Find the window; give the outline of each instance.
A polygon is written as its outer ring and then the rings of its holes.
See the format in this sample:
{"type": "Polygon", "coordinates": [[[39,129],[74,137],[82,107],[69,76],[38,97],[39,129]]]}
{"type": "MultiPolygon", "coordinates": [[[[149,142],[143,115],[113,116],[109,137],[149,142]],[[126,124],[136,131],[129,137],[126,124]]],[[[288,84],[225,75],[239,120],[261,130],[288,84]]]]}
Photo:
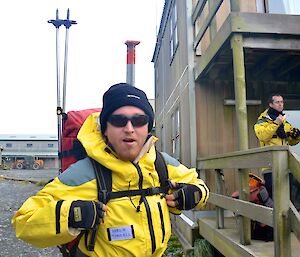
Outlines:
{"type": "Polygon", "coordinates": [[[268,0],[268,11],[269,13],[288,14],[300,14],[300,1],[298,0],[268,0]]]}
{"type": "Polygon", "coordinates": [[[53,148],[54,146],[54,144],[50,143],[48,144],[48,148],[53,148]]]}
{"type": "Polygon", "coordinates": [[[12,148],[12,143],[6,143],[6,148],[12,148]]]}
{"type": "Polygon", "coordinates": [[[180,160],[180,121],[179,108],[177,108],[171,118],[172,120],[172,154],[175,159],[180,160]]]}
{"type": "Polygon", "coordinates": [[[34,145],[32,143],[27,143],[27,148],[30,148],[34,145]]]}
{"type": "Polygon", "coordinates": [[[171,9],[170,28],[170,57],[171,61],[172,61],[178,45],[178,41],[177,24],[177,11],[176,2],[174,1],[171,9]]]}

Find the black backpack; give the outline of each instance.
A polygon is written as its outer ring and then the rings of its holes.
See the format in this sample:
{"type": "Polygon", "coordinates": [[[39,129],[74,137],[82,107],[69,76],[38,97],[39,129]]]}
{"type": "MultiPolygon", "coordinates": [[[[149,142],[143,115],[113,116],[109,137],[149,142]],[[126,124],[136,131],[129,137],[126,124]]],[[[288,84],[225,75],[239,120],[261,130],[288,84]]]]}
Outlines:
{"type": "MultiPolygon", "coordinates": [[[[98,200],[103,203],[106,204],[109,200],[122,197],[129,196],[133,196],[140,195],[143,197],[158,194],[166,194],[170,188],[170,183],[168,177],[168,172],[166,164],[161,152],[156,150],[155,168],[158,173],[160,183],[160,187],[155,187],[143,189],[131,190],[120,191],[116,192],[112,192],[112,175],[111,170],[107,168],[91,158],[90,159],[92,163],[94,170],[96,178],[98,195],[98,200]]],[[[76,251],[77,251],[79,242],[82,236],[85,236],[85,242],[86,248],[90,251],[94,250],[96,236],[98,227],[97,226],[93,229],[84,231],[72,241],[66,244],[58,246],[63,256],[64,257],[69,257],[76,256],[76,251]]],[[[137,206],[137,211],[139,211],[139,206],[137,206]]]]}

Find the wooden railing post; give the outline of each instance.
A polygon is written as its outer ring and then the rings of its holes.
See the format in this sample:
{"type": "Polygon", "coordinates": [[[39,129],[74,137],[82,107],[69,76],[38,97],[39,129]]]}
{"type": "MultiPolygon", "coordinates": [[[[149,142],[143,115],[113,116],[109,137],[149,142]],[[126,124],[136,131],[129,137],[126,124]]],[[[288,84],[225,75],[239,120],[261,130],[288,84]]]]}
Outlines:
{"type": "Polygon", "coordinates": [[[274,151],[272,154],[272,177],[273,189],[274,211],[274,223],[274,237],[275,253],[275,257],[291,257],[291,237],[290,230],[291,232],[289,217],[289,210],[290,194],[288,168],[288,151],[274,151]]]}
{"type": "MultiPolygon", "coordinates": [[[[240,237],[240,241],[243,245],[247,245],[251,244],[251,220],[248,218],[243,216],[239,216],[239,225],[240,237]]],[[[249,201],[249,174],[247,169],[238,169],[239,173],[239,185],[240,199],[242,200],[249,201]]]]}
{"type": "MultiPolygon", "coordinates": [[[[219,194],[224,195],[224,177],[223,170],[219,169],[216,169],[216,184],[217,190],[215,191],[219,194]]],[[[220,207],[217,206],[216,208],[217,216],[217,228],[224,228],[224,209],[220,207]]]]}
{"type": "MultiPolygon", "coordinates": [[[[244,57],[243,40],[243,35],[237,34],[232,36],[231,41],[231,45],[233,57],[234,83],[235,97],[236,105],[235,107],[236,111],[237,129],[239,150],[248,150],[248,124],[247,117],[246,94],[245,71],[244,57]]],[[[241,233],[240,242],[245,245],[251,244],[251,240],[250,219],[245,217],[240,217],[240,229],[241,233]]],[[[249,201],[248,171],[239,168],[240,188],[240,199],[249,201]]]]}

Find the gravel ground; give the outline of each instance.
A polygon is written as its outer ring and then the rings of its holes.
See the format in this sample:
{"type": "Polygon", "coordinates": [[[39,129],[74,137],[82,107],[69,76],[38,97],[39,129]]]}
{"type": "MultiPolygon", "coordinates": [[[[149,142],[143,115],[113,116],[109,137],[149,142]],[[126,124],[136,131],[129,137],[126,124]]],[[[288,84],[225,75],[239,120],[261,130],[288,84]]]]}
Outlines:
{"type": "Polygon", "coordinates": [[[62,255],[56,247],[44,249],[35,248],[24,242],[16,238],[14,229],[11,224],[11,219],[14,213],[28,197],[34,194],[43,187],[32,183],[26,182],[9,180],[1,178],[1,176],[12,178],[23,179],[48,181],[49,180],[57,175],[57,171],[53,170],[40,170],[36,171],[24,170],[12,170],[6,171],[0,170],[0,214],[1,212],[0,219],[0,257],[57,257],[62,255]]]}
{"type": "Polygon", "coordinates": [[[8,178],[12,178],[28,180],[39,181],[48,181],[58,175],[58,171],[54,169],[33,170],[17,170],[11,169],[13,170],[0,170],[0,179],[2,175],[3,176],[8,178]]]}

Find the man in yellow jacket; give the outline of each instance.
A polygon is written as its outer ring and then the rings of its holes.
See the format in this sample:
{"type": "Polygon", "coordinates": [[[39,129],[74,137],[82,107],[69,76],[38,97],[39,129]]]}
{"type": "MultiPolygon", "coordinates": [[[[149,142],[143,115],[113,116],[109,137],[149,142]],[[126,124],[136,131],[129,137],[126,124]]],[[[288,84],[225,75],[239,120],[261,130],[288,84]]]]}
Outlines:
{"type": "MultiPolygon", "coordinates": [[[[264,111],[259,117],[254,127],[255,134],[259,140],[261,147],[265,146],[290,145],[297,145],[300,141],[300,132],[298,128],[294,128],[286,119],[284,112],[283,114],[284,106],[284,101],[283,97],[279,94],[275,93],[270,95],[268,99],[269,108],[264,111]]],[[[298,209],[300,208],[300,199],[295,199],[300,197],[300,185],[290,173],[291,197],[292,200],[298,209]]],[[[272,170],[264,169],[263,171],[266,187],[271,198],[272,196],[272,170]]]]}
{"type": "Polygon", "coordinates": [[[163,153],[168,173],[170,189],[167,194],[158,193],[144,194],[161,186],[158,173],[155,169],[156,152],[155,145],[157,138],[149,134],[153,126],[154,113],[145,93],[137,88],[125,83],[120,83],[110,87],[103,97],[103,106],[100,116],[98,112],[89,116],[83,125],[79,133],[78,138],[86,150],[88,157],[75,163],[36,194],[28,199],[14,215],[12,223],[16,230],[16,236],[38,247],[46,247],[65,244],[75,239],[83,231],[90,231],[87,237],[81,236],[76,253],[72,256],[91,256],[95,257],[118,256],[138,256],[142,257],[151,256],[162,256],[167,247],[167,243],[171,233],[171,228],[169,212],[179,214],[181,210],[185,210],[204,206],[209,196],[209,190],[203,181],[199,178],[195,169],[189,169],[167,154],[163,153]],[[131,190],[144,192],[144,193],[112,199],[105,204],[98,201],[97,184],[91,158],[111,171],[112,179],[112,192],[131,190]],[[91,237],[91,230],[96,232],[94,250],[87,249],[86,241],[91,237]]]}

